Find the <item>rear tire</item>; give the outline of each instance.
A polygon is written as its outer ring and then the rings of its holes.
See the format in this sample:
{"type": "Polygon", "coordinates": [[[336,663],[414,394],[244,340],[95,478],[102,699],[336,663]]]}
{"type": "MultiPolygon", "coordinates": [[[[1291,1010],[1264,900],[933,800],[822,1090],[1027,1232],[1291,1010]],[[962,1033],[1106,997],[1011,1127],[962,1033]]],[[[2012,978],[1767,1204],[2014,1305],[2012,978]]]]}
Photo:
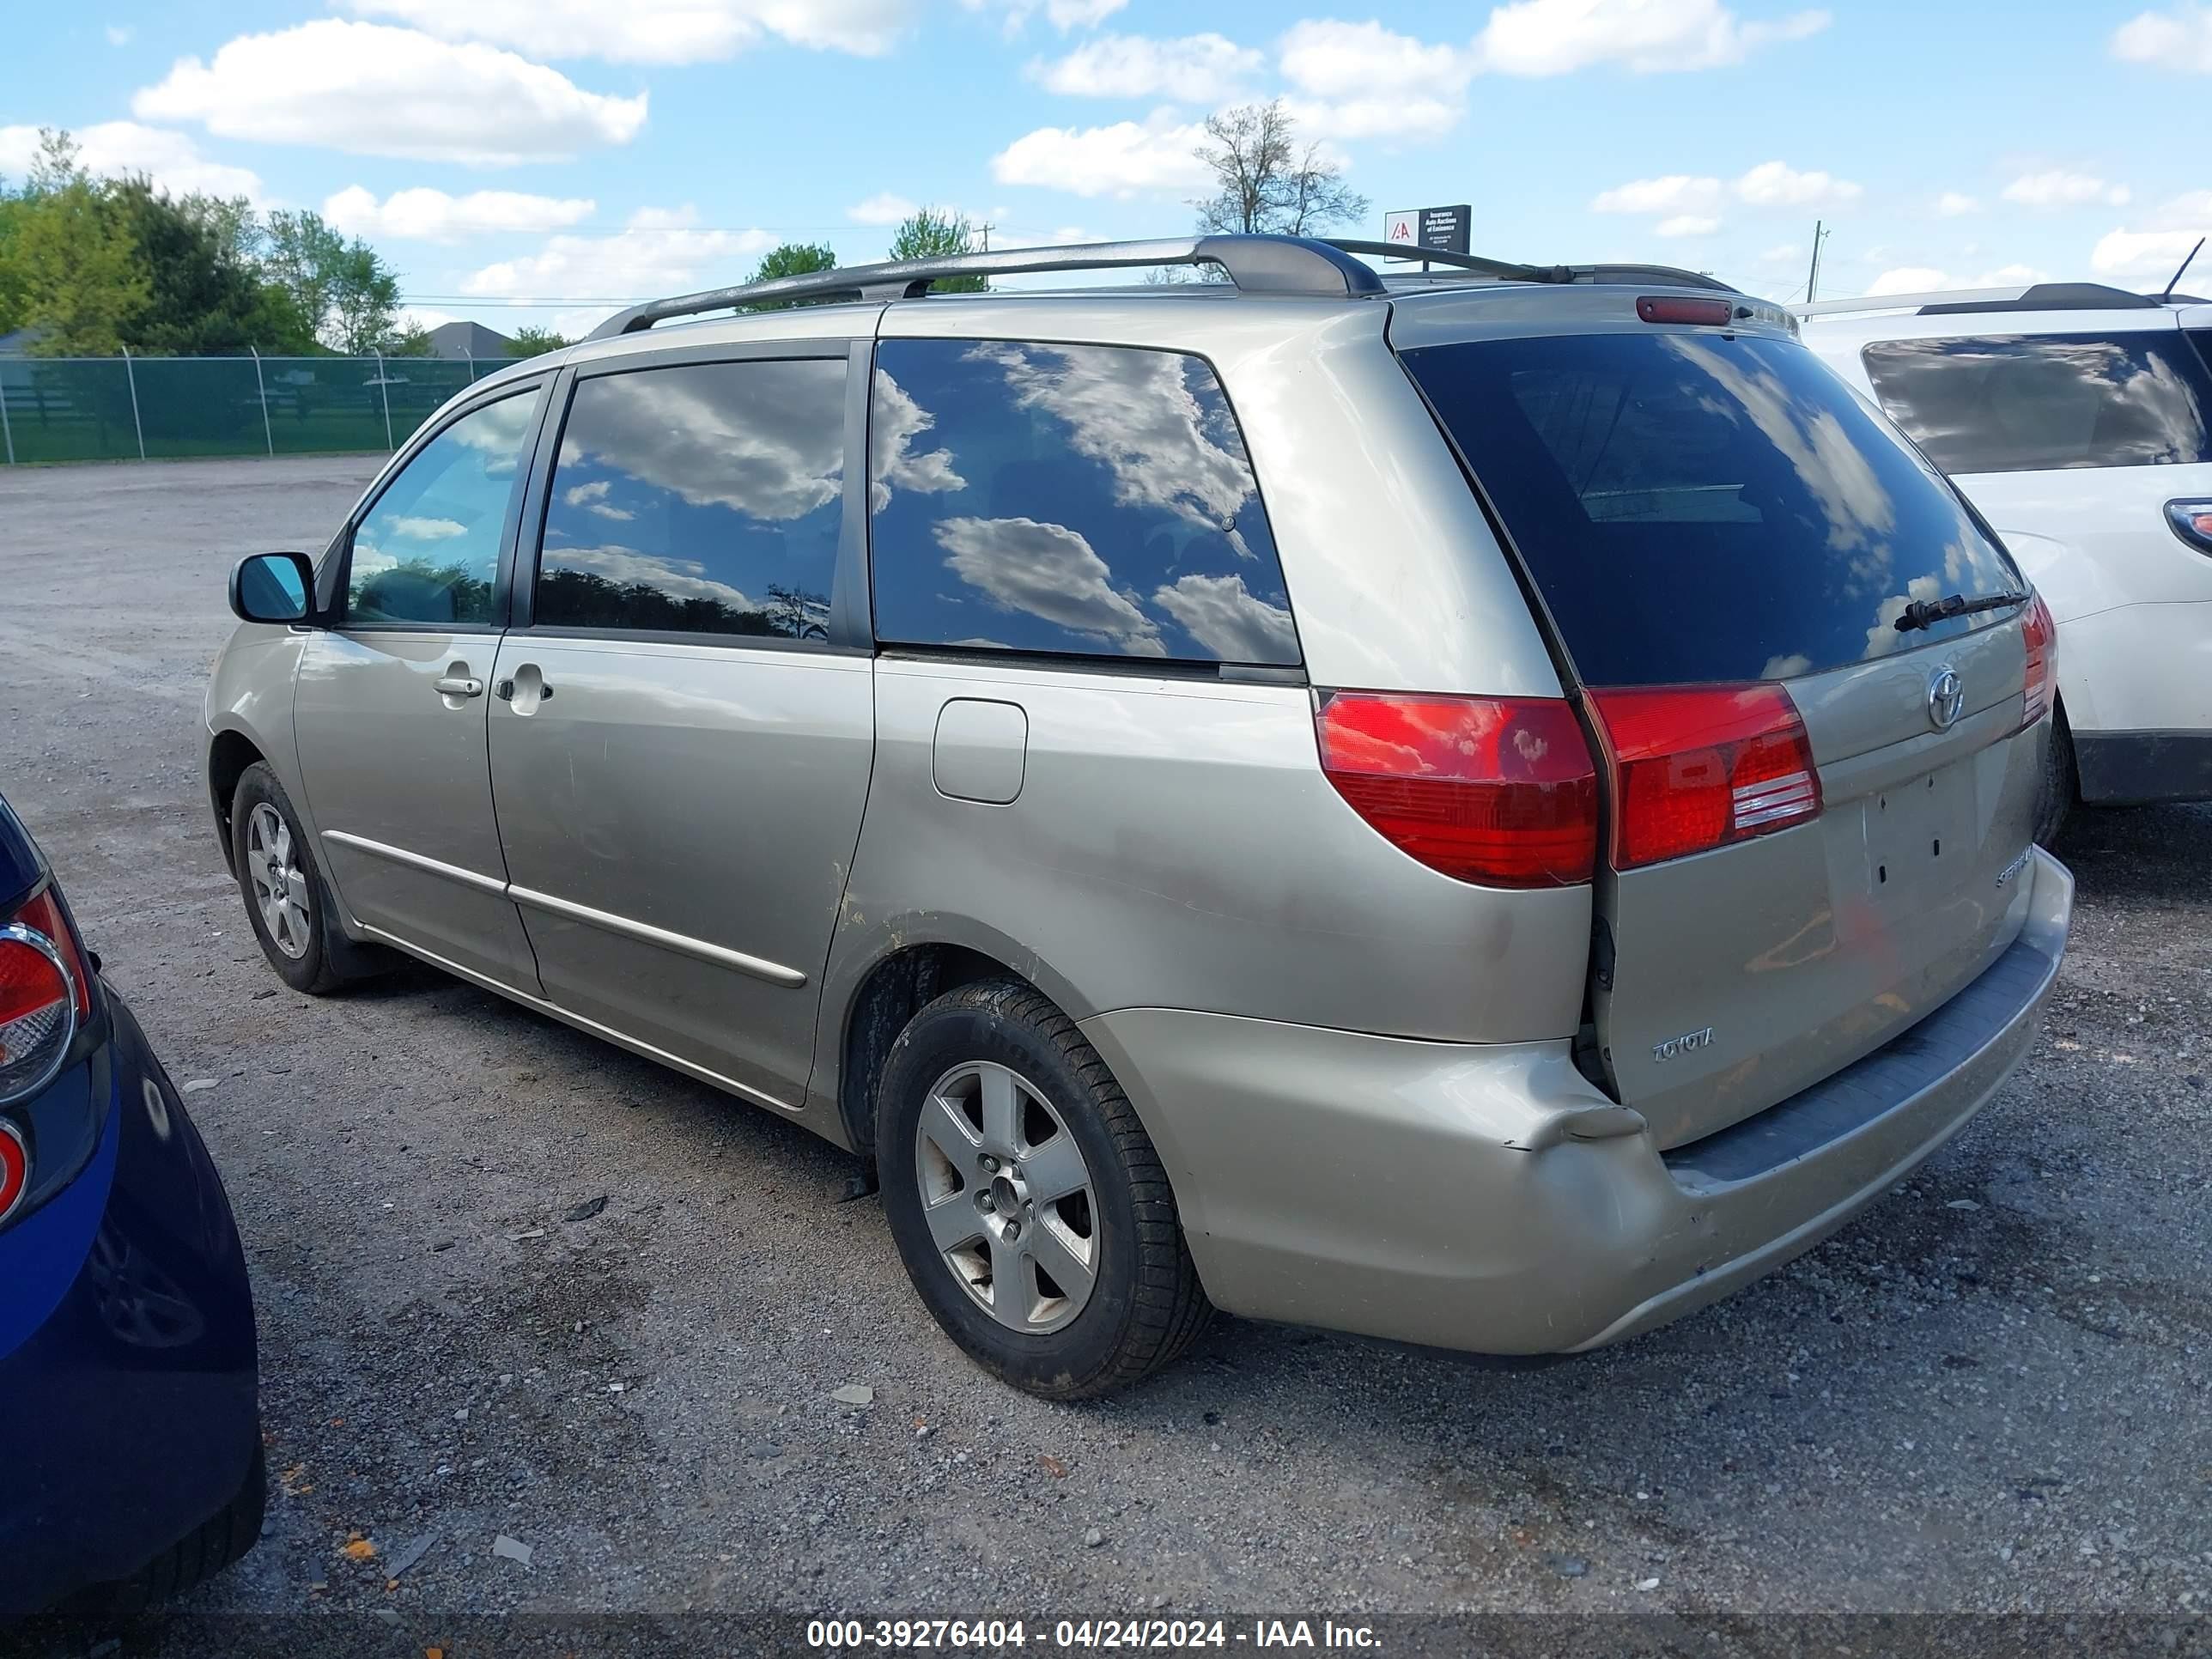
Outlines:
{"type": "Polygon", "coordinates": [[[133,1620],[153,1606],[182,1595],[243,1558],[259,1539],[265,1508],[265,1454],[257,1432],[249,1471],[240,1490],[217,1513],[130,1577],[88,1590],[76,1599],[76,1609],[97,1622],[112,1625],[133,1620]]]}
{"type": "Polygon", "coordinates": [[[883,1199],[894,1237],[919,1295],[946,1334],[983,1368],[1024,1391],[1057,1401],[1097,1398],[1130,1386],[1176,1361],[1197,1337],[1212,1312],[1186,1245],[1165,1169],[1124,1092],[1075,1024],[1037,990],[1014,979],[992,979],[961,987],[924,1006],[892,1045],[879,1093],[876,1145],[883,1199]]]}
{"type": "Polygon", "coordinates": [[[2079,803],[2079,781],[2069,726],[2062,708],[2054,712],[2047,744],[2034,840],[2047,848],[2054,846],[2071,811],[2079,803]]]}
{"type": "Polygon", "coordinates": [[[327,994],[344,982],[330,934],[334,924],[325,884],[308,836],[278,779],[264,762],[247,766],[238,783],[232,807],[233,864],[252,927],[270,966],[290,988],[312,995],[327,994]]]}

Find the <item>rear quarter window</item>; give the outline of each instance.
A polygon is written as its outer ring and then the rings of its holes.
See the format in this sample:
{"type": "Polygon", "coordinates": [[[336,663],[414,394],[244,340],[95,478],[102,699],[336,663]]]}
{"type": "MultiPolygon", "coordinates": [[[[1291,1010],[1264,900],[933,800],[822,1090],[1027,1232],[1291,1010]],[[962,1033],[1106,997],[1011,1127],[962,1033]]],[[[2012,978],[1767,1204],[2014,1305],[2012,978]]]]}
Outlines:
{"type": "Polygon", "coordinates": [[[1202,359],[1184,354],[1124,348],[1000,341],[889,340],[877,348],[871,412],[871,556],[876,635],[887,644],[1192,662],[1293,665],[1301,660],[1283,576],[1243,437],[1214,373],[1202,359]]]}
{"type": "Polygon", "coordinates": [[[2019,591],[2020,577],[1942,480],[1803,346],[1777,338],[1650,331],[1457,343],[1406,350],[1403,359],[1503,522],[1584,683],[1601,686],[1785,679],[1869,659],[2001,621],[2003,612],[1945,620],[1927,631],[1899,633],[1894,624],[1911,600],[2019,591]]]}
{"type": "Polygon", "coordinates": [[[2212,374],[2179,331],[1880,342],[1863,348],[1863,362],[1883,408],[1948,473],[1960,474],[2197,463],[2212,459],[2212,374]]]}

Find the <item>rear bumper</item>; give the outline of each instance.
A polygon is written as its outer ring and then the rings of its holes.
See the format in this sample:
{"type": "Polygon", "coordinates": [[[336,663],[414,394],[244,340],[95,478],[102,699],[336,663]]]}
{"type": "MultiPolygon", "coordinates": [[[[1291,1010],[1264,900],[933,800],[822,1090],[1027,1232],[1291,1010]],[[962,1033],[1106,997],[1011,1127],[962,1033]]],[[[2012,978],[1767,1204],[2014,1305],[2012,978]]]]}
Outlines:
{"type": "Polygon", "coordinates": [[[1509,1355],[1577,1352],[1612,1343],[1680,1316],[1795,1257],[1851,1218],[1947,1141],[1998,1088],[2030,1045],[2063,951],[2074,884],[2063,866],[2037,849],[2027,921],[2017,942],[1972,984],[1873,1055],[1723,1133],[1662,1155],[1637,1115],[1614,1105],[1576,1071],[1565,1042],[1480,1047],[1414,1042],[1177,1011],[1134,1009],[1091,1018],[1082,1027],[1116,1072],[1166,1160],[1201,1279],[1214,1302],[1231,1312],[1431,1346],[1509,1355]]]}
{"type": "Polygon", "coordinates": [[[45,1204],[0,1233],[0,1621],[23,1614],[84,1588],[127,1577],[216,1514],[240,1492],[258,1439],[256,1333],[245,1264],[226,1194],[195,1128],[128,1010],[110,988],[111,1040],[86,1063],[106,1114],[99,1146],[83,1170],[45,1204]]]}

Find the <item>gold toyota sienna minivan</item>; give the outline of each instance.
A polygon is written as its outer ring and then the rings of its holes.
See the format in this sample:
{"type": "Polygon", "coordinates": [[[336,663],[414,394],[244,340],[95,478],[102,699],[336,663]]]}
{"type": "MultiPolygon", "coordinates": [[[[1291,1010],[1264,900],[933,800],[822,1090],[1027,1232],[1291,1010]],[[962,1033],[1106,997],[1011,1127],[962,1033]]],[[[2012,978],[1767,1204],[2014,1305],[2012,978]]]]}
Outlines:
{"type": "Polygon", "coordinates": [[[2000,544],[1923,457],[1805,349],[1784,311],[1684,271],[1456,262],[1439,275],[1382,278],[1348,244],[1218,236],[867,266],[653,302],[456,396],[396,453],[321,554],[249,557],[231,581],[238,629],[206,697],[210,796],[223,846],[272,969],[320,994],[403,951],[801,1123],[866,1161],[914,1287],[962,1349],[1014,1385],[1063,1400],[1107,1393],[1174,1360],[1211,1310],[1516,1356],[1593,1349],[1679,1316],[1804,1251],[1928,1158],[1992,1095],[2029,1045],[2066,941],[2071,878],[2033,843],[2054,678],[2052,624],[2000,544]],[[1199,283],[933,296],[933,277],[1206,264],[1199,283]]]}

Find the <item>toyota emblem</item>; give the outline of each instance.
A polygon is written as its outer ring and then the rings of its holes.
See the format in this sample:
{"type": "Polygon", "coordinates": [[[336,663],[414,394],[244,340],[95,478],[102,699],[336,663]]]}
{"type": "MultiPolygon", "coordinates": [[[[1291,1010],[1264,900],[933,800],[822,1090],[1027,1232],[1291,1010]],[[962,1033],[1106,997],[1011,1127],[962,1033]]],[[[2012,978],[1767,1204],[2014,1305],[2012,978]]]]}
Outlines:
{"type": "Polygon", "coordinates": [[[1926,708],[1930,726],[1937,731],[1947,730],[1955,724],[1963,712],[1964,695],[1962,682],[1954,670],[1947,665],[1937,670],[1929,679],[1926,696],[1926,708]]]}

